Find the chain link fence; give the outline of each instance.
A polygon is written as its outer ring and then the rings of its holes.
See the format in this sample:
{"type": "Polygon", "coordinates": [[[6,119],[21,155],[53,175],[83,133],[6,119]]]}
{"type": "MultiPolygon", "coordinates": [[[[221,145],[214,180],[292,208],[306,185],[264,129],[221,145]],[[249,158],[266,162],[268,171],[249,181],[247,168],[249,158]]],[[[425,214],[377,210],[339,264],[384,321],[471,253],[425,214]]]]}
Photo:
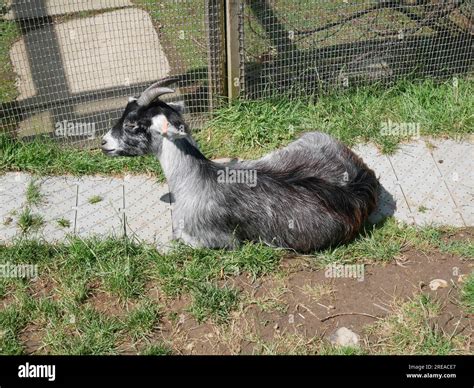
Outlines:
{"type": "Polygon", "coordinates": [[[153,81],[170,74],[180,77],[177,99],[184,99],[189,109],[188,119],[193,127],[199,127],[225,96],[253,99],[277,95],[305,96],[377,82],[387,84],[401,78],[421,79],[427,77],[446,78],[473,72],[474,0],[334,0],[307,0],[301,1],[279,0],[0,0],[0,80],[0,132],[27,139],[42,133],[59,141],[80,146],[95,146],[101,134],[108,130],[121,113],[128,96],[136,95],[153,81]]]}

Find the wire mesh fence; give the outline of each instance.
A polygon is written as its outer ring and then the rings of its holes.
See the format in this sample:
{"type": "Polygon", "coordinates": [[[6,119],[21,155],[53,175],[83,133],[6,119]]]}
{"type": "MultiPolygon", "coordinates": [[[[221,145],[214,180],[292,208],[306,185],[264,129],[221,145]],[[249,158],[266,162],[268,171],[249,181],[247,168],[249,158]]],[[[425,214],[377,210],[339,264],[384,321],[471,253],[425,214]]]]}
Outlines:
{"type": "Polygon", "coordinates": [[[84,146],[95,146],[98,139],[119,117],[126,103],[126,97],[136,95],[152,82],[168,75],[179,75],[178,97],[188,103],[190,125],[199,123],[212,107],[214,95],[222,94],[220,71],[224,50],[210,48],[224,38],[220,18],[223,2],[211,0],[159,1],[149,0],[11,0],[3,4],[1,21],[2,34],[1,69],[2,87],[0,96],[1,132],[12,133],[21,138],[29,138],[43,133],[62,142],[84,146]]]}
{"type": "Polygon", "coordinates": [[[352,0],[338,1],[308,0],[295,2],[290,0],[247,0],[245,4],[243,23],[242,51],[245,64],[244,68],[245,78],[243,96],[254,98],[281,93],[304,95],[325,92],[331,89],[376,82],[389,83],[401,78],[448,77],[473,71],[474,2],[457,0],[400,0],[396,1],[380,0],[352,0]]]}
{"type": "Polygon", "coordinates": [[[178,95],[173,99],[184,99],[188,107],[190,126],[199,126],[222,100],[221,96],[260,98],[277,94],[292,96],[311,95],[373,82],[390,83],[401,78],[450,77],[473,72],[474,0],[306,0],[302,1],[276,0],[0,0],[1,27],[0,50],[0,132],[27,139],[43,133],[62,142],[83,146],[95,146],[101,134],[108,130],[121,113],[128,96],[136,95],[154,80],[169,75],[179,76],[178,95]]]}

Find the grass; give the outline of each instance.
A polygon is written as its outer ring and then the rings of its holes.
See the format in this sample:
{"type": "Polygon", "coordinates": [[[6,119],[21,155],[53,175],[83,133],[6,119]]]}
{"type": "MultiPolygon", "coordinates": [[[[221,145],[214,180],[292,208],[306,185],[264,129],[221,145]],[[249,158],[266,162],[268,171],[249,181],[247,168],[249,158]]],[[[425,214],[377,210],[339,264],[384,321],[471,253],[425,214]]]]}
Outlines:
{"type": "Polygon", "coordinates": [[[8,307],[0,312],[0,354],[18,355],[23,353],[23,348],[18,337],[21,330],[28,321],[28,311],[31,311],[30,305],[26,303],[21,303],[23,304],[8,307]]]}
{"type": "Polygon", "coordinates": [[[19,140],[15,140],[6,135],[0,135],[0,172],[11,171],[24,171],[40,175],[50,174],[55,175],[65,174],[80,175],[89,175],[100,174],[109,175],[129,173],[134,174],[140,173],[154,175],[158,178],[162,177],[159,162],[152,156],[132,158],[111,158],[106,156],[98,150],[89,151],[75,149],[71,147],[62,147],[47,138],[38,138],[30,143],[19,140]]]}
{"type": "Polygon", "coordinates": [[[23,234],[25,234],[32,231],[36,231],[41,228],[44,224],[44,220],[42,216],[37,214],[33,213],[30,208],[27,207],[21,212],[18,219],[17,224],[23,234]]]}
{"type": "MultiPolygon", "coordinates": [[[[0,311],[0,332],[5,333],[0,339],[0,353],[11,354],[22,354],[25,350],[20,343],[20,334],[31,327],[41,327],[44,348],[53,354],[116,354],[117,344],[121,338],[131,338],[133,343],[146,342],[156,328],[160,317],[159,306],[146,296],[146,281],[161,273],[161,283],[168,296],[189,292],[193,300],[188,310],[200,321],[211,320],[221,323],[225,322],[238,301],[238,291],[226,286],[220,286],[217,282],[223,269],[225,274],[235,274],[241,271],[248,271],[249,276],[257,276],[273,270],[278,264],[279,253],[261,245],[250,244],[242,249],[242,253],[206,250],[195,252],[188,248],[180,247],[169,255],[161,255],[152,246],[140,245],[125,239],[83,239],[71,237],[67,243],[53,244],[29,239],[20,241],[10,246],[0,246],[0,262],[21,263],[38,263],[40,276],[44,279],[55,279],[54,289],[60,297],[54,300],[48,297],[33,298],[30,292],[25,291],[30,287],[28,280],[2,279],[0,290],[3,298],[13,294],[17,301],[12,306],[0,311]],[[124,318],[98,313],[87,301],[90,296],[99,291],[109,293],[120,302],[132,301],[134,306],[124,318]],[[263,258],[262,263],[257,263],[254,256],[263,258]]],[[[169,354],[170,350],[164,346],[151,344],[144,350],[144,354],[169,354]]]]}
{"type": "MultiPolygon", "coordinates": [[[[15,84],[15,76],[10,59],[9,51],[14,42],[20,38],[20,32],[18,26],[14,21],[4,20],[0,17],[0,104],[14,100],[18,94],[15,84]]],[[[2,9],[4,1],[0,1],[0,16],[2,16],[2,9]]]]}
{"type": "Polygon", "coordinates": [[[93,196],[88,199],[88,203],[91,204],[95,204],[100,202],[104,199],[102,197],[98,195],[95,195],[93,196]]]}
{"type": "Polygon", "coordinates": [[[450,253],[470,259],[474,259],[474,246],[471,242],[459,241],[451,241],[447,243],[442,241],[439,242],[439,247],[442,252],[450,253]]]}
{"type": "MultiPolygon", "coordinates": [[[[122,328],[118,320],[99,313],[90,307],[86,306],[80,308],[74,305],[60,304],[52,304],[53,308],[58,308],[58,313],[48,323],[48,327],[45,337],[44,342],[53,354],[67,354],[72,355],[89,354],[93,355],[104,354],[115,354],[114,346],[119,332],[122,328]]],[[[41,318],[51,317],[52,314],[39,314],[41,318]]]]}
{"type": "MultiPolygon", "coordinates": [[[[22,337],[26,333],[32,333],[42,344],[38,351],[54,354],[117,354],[123,342],[132,343],[132,351],[142,354],[169,354],[174,351],[155,335],[165,314],[176,327],[179,318],[168,308],[182,298],[187,301],[184,307],[198,322],[211,322],[223,327],[229,327],[230,317],[251,300],[263,313],[288,315],[287,305],[280,303],[280,297],[286,292],[285,283],[272,289],[268,298],[264,299],[240,292],[233,281],[237,276],[252,284],[268,274],[277,275],[282,271],[280,264],[286,252],[250,242],[236,251],[194,249],[178,244],[167,254],[159,253],[153,246],[124,239],[112,238],[101,239],[97,238],[82,239],[70,236],[67,242],[54,244],[34,239],[21,239],[9,246],[0,246],[0,262],[37,264],[39,280],[0,278],[0,298],[10,301],[5,308],[0,307],[0,354],[21,354],[26,351],[22,337]],[[149,291],[150,282],[159,289],[160,301],[151,298],[149,291]],[[116,304],[122,313],[116,313],[109,309],[116,304]],[[108,295],[104,300],[99,295],[108,295]]],[[[271,343],[254,339],[262,353],[272,354],[281,352],[331,354],[403,353],[405,345],[410,353],[446,354],[458,351],[456,339],[449,340],[429,324],[440,308],[429,299],[415,299],[406,304],[396,305],[394,316],[388,316],[371,329],[382,340],[368,349],[336,349],[318,342],[314,347],[299,339],[282,338],[271,343]]],[[[445,231],[439,229],[404,226],[389,220],[352,244],[327,250],[305,259],[309,263],[336,261],[350,262],[387,261],[395,257],[409,245],[423,250],[442,249],[445,231]],[[387,241],[391,242],[385,251],[383,246],[387,241]]],[[[315,301],[333,293],[332,288],[306,285],[300,290],[315,301]]],[[[461,301],[470,312],[473,307],[473,275],[464,284],[461,301]]],[[[470,241],[458,241],[466,247],[460,251],[467,251],[470,241]]]]}
{"type": "Polygon", "coordinates": [[[160,37],[164,40],[164,47],[173,47],[173,54],[168,56],[171,61],[179,59],[178,66],[182,69],[206,68],[207,64],[207,50],[205,46],[206,33],[204,27],[205,9],[202,2],[198,0],[174,1],[160,2],[153,0],[133,0],[133,2],[148,12],[155,26],[159,26],[160,37]],[[186,20],[185,24],[179,20],[186,20]]]}
{"type": "MultiPolygon", "coordinates": [[[[316,100],[308,99],[290,100],[286,99],[253,101],[239,101],[217,110],[213,119],[195,136],[204,154],[210,158],[227,157],[256,158],[288,143],[303,132],[317,130],[329,133],[350,146],[360,142],[373,142],[385,153],[393,153],[401,142],[409,139],[408,135],[382,135],[381,125],[389,120],[393,123],[419,123],[421,135],[446,136],[456,139],[473,133],[474,125],[474,79],[459,80],[456,93],[450,82],[436,84],[433,80],[416,83],[401,82],[391,88],[366,87],[342,94],[322,96],[316,100]]],[[[151,174],[163,181],[159,162],[152,156],[129,158],[109,158],[97,150],[91,151],[59,146],[49,139],[39,138],[32,142],[25,142],[0,134],[0,171],[24,171],[39,175],[56,174],[90,175],[97,174],[151,174]]]]}
{"type": "Polygon", "coordinates": [[[435,320],[439,315],[441,308],[440,304],[435,301],[427,295],[422,294],[416,296],[411,300],[407,302],[396,301],[393,306],[396,311],[367,329],[368,334],[378,338],[377,343],[369,344],[376,349],[378,354],[402,354],[406,355],[419,354],[442,355],[457,353],[462,351],[461,347],[462,342],[460,338],[453,338],[439,329],[435,320]]]}
{"type": "Polygon", "coordinates": [[[72,239],[68,244],[51,245],[44,242],[32,240],[20,240],[17,244],[8,247],[0,246],[0,262],[21,263],[38,263],[40,276],[47,281],[57,280],[54,286],[59,298],[54,300],[48,297],[33,297],[31,292],[25,292],[25,284],[31,287],[27,280],[7,279],[8,284],[4,288],[4,293],[8,294],[12,292],[17,301],[11,306],[0,311],[0,331],[5,331],[9,336],[0,339],[0,353],[17,354],[25,351],[18,345],[20,333],[31,326],[41,328],[42,345],[52,354],[115,354],[117,343],[121,336],[133,338],[144,337],[152,329],[157,318],[157,308],[143,296],[144,287],[143,266],[148,257],[145,253],[146,247],[140,247],[127,241],[109,240],[104,241],[72,239]],[[140,303],[126,319],[100,313],[90,304],[85,302],[94,290],[93,284],[100,283],[99,291],[110,292],[119,299],[133,298],[140,299],[140,303]],[[132,262],[130,271],[124,271],[126,260],[132,262]],[[117,280],[117,273],[122,273],[126,279],[117,280]]]}
{"type": "Polygon", "coordinates": [[[26,189],[26,200],[29,205],[38,205],[42,202],[43,196],[40,189],[40,186],[35,179],[33,179],[29,181],[29,182],[26,189]]]}
{"type": "Polygon", "coordinates": [[[335,288],[333,286],[325,284],[319,284],[312,286],[308,284],[305,284],[301,289],[302,292],[307,295],[311,297],[314,301],[318,301],[324,297],[327,296],[331,296],[335,293],[335,288]]]}
{"type": "MultiPolygon", "coordinates": [[[[314,255],[318,265],[324,265],[334,262],[343,263],[384,261],[386,262],[395,258],[402,250],[408,246],[416,247],[417,249],[426,250],[433,249],[433,247],[440,248],[444,246],[440,240],[443,230],[432,227],[416,227],[399,223],[393,218],[388,218],[383,223],[376,225],[367,225],[358,237],[351,243],[327,249],[314,255]]],[[[470,242],[458,241],[463,250],[468,251],[472,250],[472,245],[470,242]]]]}
{"type": "Polygon", "coordinates": [[[198,322],[202,322],[210,318],[214,319],[218,323],[226,322],[229,316],[229,313],[235,308],[238,298],[238,294],[236,290],[225,287],[218,287],[217,285],[205,283],[205,285],[193,287],[192,294],[194,300],[190,308],[190,312],[195,316],[198,322]]]}
{"type": "Polygon", "coordinates": [[[245,273],[254,278],[271,272],[277,267],[282,256],[282,252],[260,244],[249,243],[245,245],[238,251],[232,251],[201,249],[194,249],[180,245],[176,247],[174,251],[155,260],[153,271],[164,293],[171,297],[175,297],[188,292],[192,298],[192,303],[189,310],[201,322],[209,318],[219,322],[225,322],[230,311],[235,307],[238,300],[238,293],[233,289],[226,286],[218,286],[217,281],[223,277],[234,276],[245,273]]]}
{"type": "Polygon", "coordinates": [[[58,225],[59,226],[63,228],[69,228],[71,226],[71,222],[69,220],[62,218],[58,219],[56,221],[58,225]]]}
{"type": "Polygon", "coordinates": [[[156,305],[149,301],[145,301],[131,312],[126,319],[125,326],[130,336],[136,341],[141,338],[148,336],[153,330],[157,324],[159,319],[159,313],[158,309],[156,305]]]}
{"type": "Polygon", "coordinates": [[[474,314],[474,272],[473,271],[468,277],[463,287],[462,292],[462,300],[466,307],[469,314],[474,314]]]}
{"type": "Polygon", "coordinates": [[[282,333],[274,336],[274,337],[271,341],[263,340],[257,336],[251,339],[256,343],[256,354],[261,355],[361,355],[368,354],[367,350],[361,347],[354,347],[348,346],[340,347],[336,347],[322,340],[319,336],[308,339],[299,334],[282,333]]]}
{"type": "Polygon", "coordinates": [[[146,348],[141,354],[142,355],[152,356],[165,355],[170,355],[172,354],[172,350],[168,347],[166,345],[160,344],[158,345],[152,345],[146,348]]]}
{"type": "Polygon", "coordinates": [[[256,158],[293,140],[299,133],[316,130],[328,133],[350,146],[362,142],[370,142],[375,144],[385,153],[392,153],[402,141],[411,139],[406,135],[384,135],[381,130],[383,123],[412,123],[419,124],[421,136],[446,136],[457,138],[473,133],[474,127],[474,79],[465,79],[458,82],[458,87],[454,88],[451,82],[437,83],[431,80],[418,83],[403,81],[388,89],[376,86],[364,87],[345,93],[336,93],[319,97],[315,100],[305,99],[290,100],[283,98],[274,100],[238,101],[217,111],[215,116],[206,129],[197,134],[197,138],[206,155],[248,158],[256,158]]]}

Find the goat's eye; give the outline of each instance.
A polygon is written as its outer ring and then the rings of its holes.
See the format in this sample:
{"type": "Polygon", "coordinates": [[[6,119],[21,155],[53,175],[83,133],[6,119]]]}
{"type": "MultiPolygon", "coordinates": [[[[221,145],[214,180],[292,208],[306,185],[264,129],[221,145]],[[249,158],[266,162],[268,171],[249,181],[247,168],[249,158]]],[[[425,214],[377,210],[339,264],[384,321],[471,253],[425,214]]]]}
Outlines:
{"type": "Polygon", "coordinates": [[[140,126],[136,123],[130,122],[129,123],[125,123],[124,126],[125,129],[131,132],[136,132],[136,131],[139,127],[140,126]]]}

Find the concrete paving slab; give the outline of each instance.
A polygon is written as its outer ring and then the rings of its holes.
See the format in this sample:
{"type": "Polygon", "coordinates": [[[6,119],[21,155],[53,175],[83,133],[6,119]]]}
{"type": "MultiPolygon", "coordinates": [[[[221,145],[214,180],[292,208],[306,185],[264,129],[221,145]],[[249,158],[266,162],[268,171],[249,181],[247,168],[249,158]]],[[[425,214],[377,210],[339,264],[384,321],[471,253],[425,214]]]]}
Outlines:
{"type": "Polygon", "coordinates": [[[20,122],[18,128],[18,137],[22,138],[27,137],[54,132],[55,128],[53,124],[52,119],[50,112],[45,111],[34,115],[20,122]]]}
{"type": "Polygon", "coordinates": [[[171,206],[168,200],[164,200],[163,196],[168,197],[169,190],[167,184],[157,184],[156,179],[140,176],[124,176],[125,198],[125,208],[126,230],[127,236],[136,238],[143,241],[154,244],[159,247],[163,247],[169,244],[172,237],[171,206]]]}
{"type": "Polygon", "coordinates": [[[0,176],[0,244],[5,244],[21,233],[17,225],[18,218],[25,203],[25,198],[26,188],[31,176],[27,174],[16,172],[12,172],[0,176]]]}
{"type": "Polygon", "coordinates": [[[13,69],[17,77],[16,84],[16,88],[18,92],[18,101],[33,97],[38,93],[34,82],[30,65],[26,42],[25,38],[23,38],[13,44],[10,50],[10,58],[13,69]]]}
{"type": "Polygon", "coordinates": [[[418,141],[402,145],[397,153],[389,157],[397,177],[399,181],[416,224],[421,225],[426,225],[430,224],[437,225],[446,223],[449,219],[452,226],[464,226],[464,223],[457,210],[456,206],[451,197],[449,192],[443,182],[443,178],[435,164],[428,148],[423,140],[418,141]]]}
{"type": "Polygon", "coordinates": [[[409,207],[407,203],[402,189],[395,174],[390,161],[387,156],[380,153],[374,145],[358,145],[352,149],[362,158],[369,168],[373,169],[382,186],[379,198],[379,204],[376,210],[369,217],[370,222],[376,223],[381,221],[388,216],[394,216],[404,222],[413,224],[414,220],[409,207]]]}
{"type": "MultiPolygon", "coordinates": [[[[26,102],[33,98],[34,103],[42,102],[62,101],[75,93],[92,92],[104,89],[127,87],[136,84],[149,84],[162,77],[169,75],[170,67],[149,14],[145,11],[137,8],[127,8],[70,20],[57,24],[47,24],[27,32],[10,49],[10,58],[17,77],[18,101],[26,102]]],[[[99,131],[104,131],[110,127],[109,116],[118,117],[118,112],[124,105],[117,97],[91,103],[79,104],[75,106],[56,106],[49,112],[42,112],[21,122],[19,126],[20,136],[31,136],[40,133],[53,132],[58,124],[66,120],[76,125],[90,124],[91,119],[99,131]]],[[[86,1],[79,4],[70,1],[63,4],[59,2],[50,2],[43,8],[48,9],[49,4],[63,12],[71,9],[84,10],[86,1]]],[[[92,8],[103,8],[103,1],[98,1],[92,8]]],[[[33,2],[23,5],[34,9],[33,2]]],[[[123,6],[126,2],[117,2],[115,6],[123,6]]],[[[66,140],[71,143],[75,138],[66,140]]]]}
{"type": "Polygon", "coordinates": [[[49,177],[36,181],[43,196],[39,205],[33,207],[34,211],[42,216],[44,220],[44,225],[41,229],[41,235],[46,241],[55,242],[65,239],[66,236],[73,233],[75,224],[78,193],[78,184],[73,180],[66,177],[49,177]]]}
{"type": "Polygon", "coordinates": [[[431,151],[434,162],[440,172],[458,210],[465,224],[470,226],[474,225],[474,170],[472,166],[473,150],[473,144],[467,141],[462,142],[451,140],[430,140],[434,147],[431,151]]]}
{"type": "Polygon", "coordinates": [[[39,0],[31,0],[27,1],[23,0],[9,0],[7,5],[12,8],[9,12],[5,14],[4,18],[10,20],[24,18],[37,18],[41,17],[59,15],[106,9],[130,6],[134,5],[128,0],[39,0]]]}
{"type": "Polygon", "coordinates": [[[72,20],[56,26],[56,34],[70,92],[75,93],[113,87],[123,86],[143,82],[151,82],[169,74],[170,66],[148,13],[140,9],[131,8],[104,13],[96,16],[72,20]]]}
{"type": "Polygon", "coordinates": [[[119,236],[124,236],[124,196],[123,179],[119,178],[95,177],[86,177],[76,180],[78,187],[77,214],[75,226],[75,233],[81,236],[106,236],[110,235],[119,236]]]}
{"type": "Polygon", "coordinates": [[[82,115],[93,114],[93,113],[108,110],[120,109],[124,109],[128,102],[128,97],[119,97],[121,98],[106,99],[82,104],[75,106],[74,110],[76,114],[82,115]]]}

